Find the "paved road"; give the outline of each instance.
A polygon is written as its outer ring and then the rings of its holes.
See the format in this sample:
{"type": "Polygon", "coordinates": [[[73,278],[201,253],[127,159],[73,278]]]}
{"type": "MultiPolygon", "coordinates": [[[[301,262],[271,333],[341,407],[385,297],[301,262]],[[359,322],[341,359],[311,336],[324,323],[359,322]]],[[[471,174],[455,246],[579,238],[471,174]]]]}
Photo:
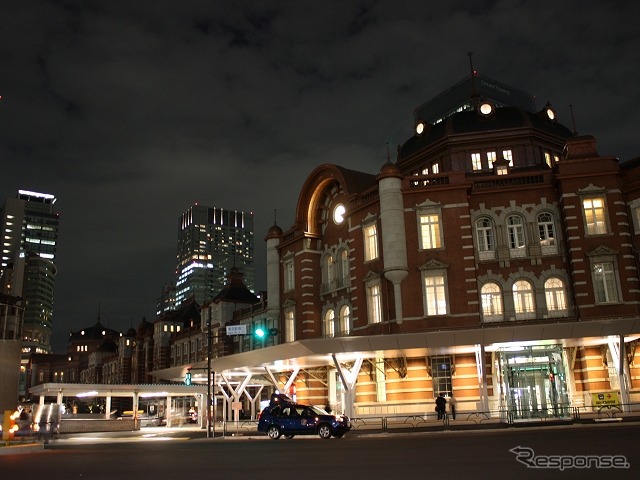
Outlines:
{"type": "Polygon", "coordinates": [[[1,478],[14,479],[152,479],[157,480],[182,478],[205,479],[324,479],[331,478],[404,480],[411,479],[541,479],[640,478],[640,425],[634,424],[604,425],[576,425],[564,427],[518,428],[492,431],[415,433],[409,434],[348,435],[341,439],[322,440],[313,436],[275,441],[264,438],[229,438],[203,439],[201,432],[155,430],[124,438],[92,435],[70,436],[56,442],[39,453],[0,456],[1,478]],[[564,471],[557,468],[532,468],[553,464],[564,464],[564,471]],[[597,469],[593,464],[598,463],[608,468],[597,469]],[[582,468],[585,462],[591,462],[591,468],[582,468]],[[518,452],[510,451],[519,446],[518,452]]]}

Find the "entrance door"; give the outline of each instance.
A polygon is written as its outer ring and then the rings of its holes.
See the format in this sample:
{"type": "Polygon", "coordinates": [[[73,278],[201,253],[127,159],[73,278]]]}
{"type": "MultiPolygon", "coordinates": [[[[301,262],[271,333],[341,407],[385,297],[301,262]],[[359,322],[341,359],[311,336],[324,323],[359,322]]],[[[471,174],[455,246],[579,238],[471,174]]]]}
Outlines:
{"type": "Polygon", "coordinates": [[[509,413],[516,419],[520,419],[564,416],[568,414],[568,399],[562,354],[562,348],[559,344],[548,346],[537,346],[503,349],[497,350],[499,368],[502,380],[501,388],[503,401],[509,413]]]}
{"type": "Polygon", "coordinates": [[[546,369],[540,367],[524,368],[516,366],[509,366],[508,369],[510,405],[512,406],[512,410],[516,412],[518,418],[528,418],[538,416],[547,416],[547,408],[551,400],[549,393],[550,389],[549,381],[546,377],[546,369]]]}

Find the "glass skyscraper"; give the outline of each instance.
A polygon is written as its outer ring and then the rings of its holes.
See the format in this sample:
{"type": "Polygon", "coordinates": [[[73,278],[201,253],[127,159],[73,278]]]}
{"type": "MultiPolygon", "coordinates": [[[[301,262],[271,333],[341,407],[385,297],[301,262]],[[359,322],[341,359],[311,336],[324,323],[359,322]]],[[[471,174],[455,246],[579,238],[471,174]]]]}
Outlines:
{"type": "Polygon", "coordinates": [[[175,308],[179,308],[182,302],[192,297],[201,305],[215,297],[224,286],[231,268],[235,266],[243,273],[245,285],[254,292],[255,273],[254,258],[254,223],[253,212],[245,212],[206,206],[195,204],[181,215],[178,236],[175,302],[175,308]]]}
{"type": "Polygon", "coordinates": [[[2,292],[22,299],[24,310],[24,320],[22,332],[22,346],[23,356],[32,353],[51,353],[51,339],[56,268],[56,256],[59,222],[59,214],[53,210],[56,199],[55,195],[19,190],[17,196],[6,200],[1,212],[2,253],[0,266],[2,282],[2,292]]]}

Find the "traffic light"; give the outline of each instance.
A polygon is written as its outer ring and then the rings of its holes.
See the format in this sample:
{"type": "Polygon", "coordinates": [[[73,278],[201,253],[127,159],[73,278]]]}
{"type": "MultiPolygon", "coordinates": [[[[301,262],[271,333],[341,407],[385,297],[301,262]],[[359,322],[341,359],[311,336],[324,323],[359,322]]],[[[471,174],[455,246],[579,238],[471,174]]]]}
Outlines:
{"type": "Polygon", "coordinates": [[[191,373],[188,369],[185,375],[185,382],[184,380],[185,385],[190,386],[192,383],[191,373]]]}
{"type": "Polygon", "coordinates": [[[279,334],[279,330],[275,328],[270,328],[258,327],[254,330],[254,334],[256,338],[261,339],[265,339],[271,336],[275,336],[279,334]]]}

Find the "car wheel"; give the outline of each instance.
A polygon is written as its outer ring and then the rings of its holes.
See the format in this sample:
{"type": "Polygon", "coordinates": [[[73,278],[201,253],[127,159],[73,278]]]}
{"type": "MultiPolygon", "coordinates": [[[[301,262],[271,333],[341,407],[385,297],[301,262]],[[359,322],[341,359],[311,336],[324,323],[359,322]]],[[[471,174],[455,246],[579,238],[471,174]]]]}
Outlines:
{"type": "Polygon", "coordinates": [[[318,429],[318,433],[321,438],[325,439],[329,439],[331,436],[331,429],[329,425],[327,424],[321,424],[318,429]]]}
{"type": "Polygon", "coordinates": [[[271,425],[267,430],[267,435],[272,439],[276,440],[280,438],[281,434],[279,427],[275,425],[271,425]]]}
{"type": "Polygon", "coordinates": [[[292,434],[287,434],[283,436],[287,439],[291,439],[294,438],[294,435],[292,434]]]}

